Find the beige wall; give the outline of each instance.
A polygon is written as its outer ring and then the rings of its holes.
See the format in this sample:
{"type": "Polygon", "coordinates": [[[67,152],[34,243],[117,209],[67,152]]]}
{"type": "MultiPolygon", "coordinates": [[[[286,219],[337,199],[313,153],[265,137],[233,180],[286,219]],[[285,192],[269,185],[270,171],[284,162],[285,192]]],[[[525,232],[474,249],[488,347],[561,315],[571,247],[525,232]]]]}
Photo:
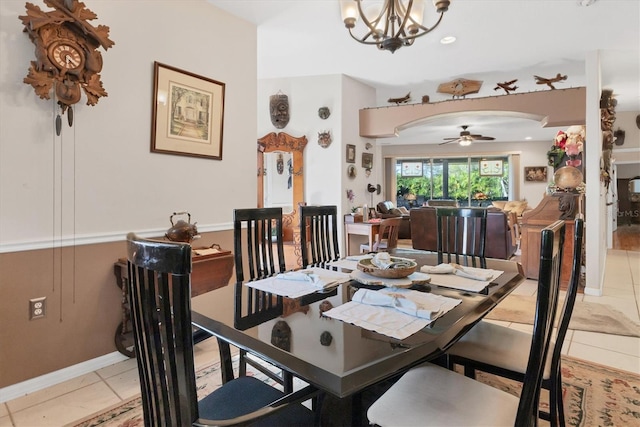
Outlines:
{"type": "MultiPolygon", "coordinates": [[[[94,107],[85,106],[84,98],[75,108],[75,122],[72,129],[64,123],[61,136],[56,136],[52,124],[56,113],[53,101],[40,100],[23,80],[35,51],[17,16],[25,14],[25,1],[3,0],[0,4],[0,89],[0,318],[0,388],[114,352],[114,332],[121,319],[120,296],[113,272],[113,263],[124,254],[124,236],[131,230],[146,236],[162,236],[170,225],[169,216],[176,211],[189,211],[204,237],[195,244],[218,243],[231,250],[232,208],[255,207],[256,181],[254,172],[256,143],[257,31],[253,25],[216,9],[205,0],[116,2],[96,0],[86,5],[99,16],[94,25],[107,25],[116,46],[103,53],[104,67],[100,77],[108,94],[94,107]],[[149,153],[154,60],[178,68],[226,83],[222,161],[149,153]],[[47,316],[43,319],[28,321],[29,298],[47,296],[47,316]]],[[[39,1],[41,9],[51,10],[39,1]]]]}

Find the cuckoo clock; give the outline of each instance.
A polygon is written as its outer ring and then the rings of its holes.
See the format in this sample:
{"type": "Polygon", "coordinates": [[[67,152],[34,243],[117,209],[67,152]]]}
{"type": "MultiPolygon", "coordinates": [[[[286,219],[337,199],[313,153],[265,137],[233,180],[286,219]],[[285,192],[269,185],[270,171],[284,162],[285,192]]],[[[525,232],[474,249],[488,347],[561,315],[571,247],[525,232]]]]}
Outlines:
{"type": "MultiPolygon", "coordinates": [[[[44,0],[45,4],[55,10],[45,12],[32,3],[26,3],[27,14],[19,17],[35,47],[35,61],[31,61],[28,74],[23,81],[33,87],[37,95],[43,99],[50,99],[52,92],[61,110],[62,115],[66,112],[69,125],[73,123],[73,111],[72,106],[81,100],[81,88],[87,98],[87,105],[95,105],[101,96],[107,96],[100,79],[103,62],[101,53],[97,49],[101,46],[106,50],[115,44],[108,37],[110,28],[103,25],[93,26],[88,21],[96,19],[97,15],[85,7],[85,4],[76,0],[44,0]]],[[[56,133],[60,135],[61,119],[59,113],[56,118],[56,133]]]]}

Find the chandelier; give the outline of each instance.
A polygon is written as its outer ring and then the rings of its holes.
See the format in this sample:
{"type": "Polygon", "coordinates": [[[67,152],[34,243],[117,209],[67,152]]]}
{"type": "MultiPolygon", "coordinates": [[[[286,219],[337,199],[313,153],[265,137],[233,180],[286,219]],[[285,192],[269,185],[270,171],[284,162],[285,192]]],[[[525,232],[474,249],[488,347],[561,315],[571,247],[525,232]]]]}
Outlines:
{"type": "Polygon", "coordinates": [[[450,4],[450,0],[432,0],[439,16],[437,22],[430,28],[422,25],[424,13],[424,0],[386,0],[382,1],[346,0],[341,0],[341,10],[344,23],[352,38],[363,44],[376,45],[379,49],[394,52],[402,46],[411,46],[416,38],[420,37],[434,30],[440,23],[450,4]],[[360,17],[365,27],[365,34],[361,37],[357,37],[353,31],[360,17]]]}

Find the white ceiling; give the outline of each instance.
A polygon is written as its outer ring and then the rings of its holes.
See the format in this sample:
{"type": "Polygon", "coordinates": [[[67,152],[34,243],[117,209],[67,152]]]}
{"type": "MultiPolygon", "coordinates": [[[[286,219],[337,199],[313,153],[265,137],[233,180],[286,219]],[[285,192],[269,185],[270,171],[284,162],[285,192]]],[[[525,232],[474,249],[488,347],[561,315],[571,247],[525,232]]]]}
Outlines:
{"type": "MultiPolygon", "coordinates": [[[[484,81],[481,91],[467,97],[504,95],[503,90],[493,91],[496,83],[517,79],[518,93],[548,89],[535,83],[533,76],[552,77],[559,73],[568,76],[567,80],[556,84],[557,89],[586,85],[585,58],[597,51],[601,61],[602,88],[612,88],[618,103],[616,111],[640,111],[640,0],[599,0],[586,8],[575,0],[453,0],[439,27],[429,34],[417,39],[413,46],[401,48],[393,54],[371,46],[363,45],[351,39],[341,19],[338,0],[207,0],[212,4],[257,25],[258,43],[258,79],[337,74],[345,74],[377,88],[379,105],[389,105],[384,101],[390,97],[401,97],[411,90],[412,102],[420,102],[422,95],[429,95],[432,101],[445,100],[451,96],[437,93],[437,85],[460,77],[484,81]],[[446,35],[456,36],[457,42],[443,46],[439,40],[446,35]]],[[[461,115],[402,131],[399,140],[405,143],[440,143],[442,138],[457,136],[462,124],[470,125],[470,132],[496,137],[496,141],[522,141],[527,135],[536,140],[551,140],[557,129],[542,129],[539,123],[524,120],[499,118],[493,116],[461,115]]],[[[435,20],[435,10],[427,0],[425,25],[430,26],[435,20]]]]}

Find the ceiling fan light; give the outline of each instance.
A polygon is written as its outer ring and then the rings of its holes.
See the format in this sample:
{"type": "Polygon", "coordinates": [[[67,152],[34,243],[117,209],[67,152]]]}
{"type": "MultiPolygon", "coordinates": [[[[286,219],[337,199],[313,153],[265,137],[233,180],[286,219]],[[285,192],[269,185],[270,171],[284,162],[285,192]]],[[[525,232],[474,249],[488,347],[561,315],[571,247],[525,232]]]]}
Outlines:
{"type": "Polygon", "coordinates": [[[463,138],[461,138],[459,142],[459,145],[463,146],[467,146],[471,145],[472,141],[471,139],[463,138]]]}

